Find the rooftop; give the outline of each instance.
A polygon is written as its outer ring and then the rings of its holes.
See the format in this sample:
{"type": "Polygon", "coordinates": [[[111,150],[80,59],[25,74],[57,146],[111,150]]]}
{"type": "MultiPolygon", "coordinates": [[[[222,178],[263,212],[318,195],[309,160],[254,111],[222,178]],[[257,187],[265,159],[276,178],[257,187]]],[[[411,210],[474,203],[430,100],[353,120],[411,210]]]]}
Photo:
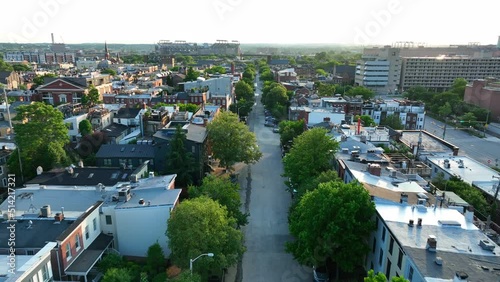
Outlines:
{"type": "Polygon", "coordinates": [[[84,168],[75,167],[72,174],[65,170],[60,170],[45,172],[26,183],[29,184],[51,185],[62,186],[70,186],[74,185],[81,186],[94,186],[100,183],[106,186],[113,186],[121,182],[128,181],[130,176],[134,170],[118,168],[112,168],[82,167],[84,168]]]}
{"type": "Polygon", "coordinates": [[[100,148],[96,154],[96,158],[139,158],[150,159],[154,158],[155,154],[155,149],[152,145],[134,144],[103,144],[100,148]]]}
{"type": "MultiPolygon", "coordinates": [[[[423,154],[436,153],[440,154],[447,153],[453,153],[453,151],[449,146],[453,146],[439,137],[429,132],[422,131],[422,139],[420,151],[423,154]]],[[[406,144],[411,147],[413,145],[417,146],[420,134],[420,131],[411,130],[407,130],[402,132],[400,139],[400,141],[406,144]]]]}
{"type": "Polygon", "coordinates": [[[416,265],[423,276],[441,279],[451,279],[457,271],[464,271],[468,274],[471,281],[498,281],[498,272],[493,267],[497,268],[500,261],[500,255],[495,252],[483,249],[478,243],[482,240],[497,246],[489,238],[461,213],[453,209],[428,207],[424,208],[417,208],[403,204],[388,203],[376,199],[376,210],[384,220],[388,228],[402,247],[404,251],[416,265]],[[437,241],[436,252],[427,251],[426,247],[428,236],[435,236],[437,241]],[[407,225],[411,218],[416,223],[418,218],[422,219],[422,227],[407,225]],[[443,260],[442,266],[438,266],[434,261],[439,255],[443,260]]]}
{"type": "Polygon", "coordinates": [[[8,241],[11,232],[6,227],[14,224],[16,233],[15,242],[18,249],[24,248],[31,249],[40,249],[44,247],[48,241],[55,241],[57,237],[70,227],[72,221],[65,220],[57,223],[54,219],[41,220],[37,219],[32,219],[32,224],[30,224],[29,220],[18,220],[15,222],[3,221],[0,225],[0,248],[9,248],[8,241]]]}
{"type": "Polygon", "coordinates": [[[116,123],[113,123],[111,124],[103,129],[102,128],[102,132],[106,134],[107,137],[118,137],[122,135],[124,131],[125,132],[128,131],[129,127],[125,125],[116,123]]]}

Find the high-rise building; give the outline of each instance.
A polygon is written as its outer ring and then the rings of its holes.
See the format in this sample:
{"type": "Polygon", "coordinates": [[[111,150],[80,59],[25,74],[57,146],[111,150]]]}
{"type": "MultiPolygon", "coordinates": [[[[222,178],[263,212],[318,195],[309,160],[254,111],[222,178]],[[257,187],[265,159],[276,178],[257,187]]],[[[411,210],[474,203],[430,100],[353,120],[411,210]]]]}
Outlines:
{"type": "Polygon", "coordinates": [[[364,86],[373,90],[378,93],[391,93],[396,91],[399,89],[401,70],[401,65],[400,48],[391,48],[390,46],[386,46],[380,49],[375,53],[363,55],[362,59],[357,62],[355,78],[355,85],[364,86]]]}

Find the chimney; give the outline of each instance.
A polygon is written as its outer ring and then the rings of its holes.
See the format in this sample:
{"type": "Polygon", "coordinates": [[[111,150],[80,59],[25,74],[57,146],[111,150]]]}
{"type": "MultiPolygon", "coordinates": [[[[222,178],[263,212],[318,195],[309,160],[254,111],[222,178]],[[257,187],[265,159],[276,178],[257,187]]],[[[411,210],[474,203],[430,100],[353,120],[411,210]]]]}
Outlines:
{"type": "Polygon", "coordinates": [[[422,227],[422,218],[418,218],[417,225],[417,227],[422,227]]]}
{"type": "Polygon", "coordinates": [[[473,222],[474,214],[474,207],[470,205],[466,208],[466,210],[464,214],[466,221],[467,222],[471,223],[473,222]]]}
{"type": "Polygon", "coordinates": [[[54,217],[55,221],[60,222],[64,219],[64,214],[62,213],[56,213],[54,217]]]}
{"type": "Polygon", "coordinates": [[[430,252],[436,252],[437,242],[436,236],[434,235],[429,235],[428,239],[427,240],[426,249],[430,252]]]}
{"type": "Polygon", "coordinates": [[[55,44],[54,35],[52,32],[51,35],[52,44],[55,44]]]}
{"type": "Polygon", "coordinates": [[[403,192],[403,193],[400,194],[400,203],[406,203],[407,205],[408,201],[408,196],[407,194],[403,192]]]}
{"type": "Polygon", "coordinates": [[[81,159],[78,163],[79,167],[82,168],[84,167],[84,164],[82,160],[81,159]]]}
{"type": "Polygon", "coordinates": [[[412,219],[410,219],[408,225],[409,227],[413,227],[414,225],[414,220],[412,219]]]}
{"type": "Polygon", "coordinates": [[[465,272],[461,271],[457,271],[455,274],[454,279],[453,277],[453,282],[467,282],[468,280],[468,274],[465,272]]]}
{"type": "Polygon", "coordinates": [[[381,169],[380,165],[376,164],[368,164],[368,172],[373,175],[377,176],[381,176],[381,169]]]}

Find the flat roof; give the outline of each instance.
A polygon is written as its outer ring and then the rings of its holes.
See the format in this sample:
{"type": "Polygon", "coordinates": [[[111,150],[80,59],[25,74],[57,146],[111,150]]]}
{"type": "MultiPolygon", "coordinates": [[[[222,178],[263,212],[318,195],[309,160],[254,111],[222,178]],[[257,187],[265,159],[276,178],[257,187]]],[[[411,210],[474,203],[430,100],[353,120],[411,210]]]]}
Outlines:
{"type": "Polygon", "coordinates": [[[401,177],[402,173],[398,173],[396,178],[391,177],[390,173],[386,169],[382,168],[381,171],[381,176],[377,176],[370,174],[367,170],[367,164],[351,161],[343,161],[349,169],[355,179],[357,179],[360,183],[364,183],[381,188],[387,189],[392,191],[399,192],[427,193],[418,182],[409,180],[401,177]]]}
{"type": "Polygon", "coordinates": [[[78,275],[87,274],[95,264],[96,264],[113,240],[113,237],[105,234],[101,233],[73,262],[66,268],[65,272],[69,274],[78,275]]]}
{"type": "Polygon", "coordinates": [[[135,189],[131,192],[135,195],[133,195],[132,199],[126,202],[119,203],[116,207],[116,209],[141,208],[153,207],[158,206],[173,206],[178,200],[181,193],[182,189],[170,189],[166,190],[154,189],[135,189]],[[138,202],[142,199],[145,202],[143,203],[138,202]]]}
{"type": "MultiPolygon", "coordinates": [[[[425,133],[422,131],[421,153],[453,153],[453,150],[445,145],[440,137],[436,136],[436,132],[429,132],[425,133]]],[[[409,131],[403,131],[400,137],[401,141],[411,147],[411,145],[417,145],[419,140],[420,131],[413,131],[407,130],[409,131]]]]}
{"type": "Polygon", "coordinates": [[[492,196],[494,196],[499,180],[498,178],[500,174],[496,171],[466,156],[450,156],[442,155],[440,156],[431,156],[427,157],[427,160],[436,166],[440,167],[444,171],[453,176],[457,176],[467,183],[475,186],[492,196]],[[449,160],[450,168],[445,168],[444,164],[445,160],[449,160]],[[463,167],[458,167],[462,165],[459,161],[463,162],[463,167]]]}
{"type": "Polygon", "coordinates": [[[8,239],[10,235],[10,231],[6,228],[12,224],[15,226],[16,237],[15,238],[16,248],[38,249],[44,247],[48,241],[55,241],[57,237],[70,227],[72,221],[64,220],[60,222],[55,221],[52,217],[47,219],[32,219],[32,224],[30,224],[30,220],[4,221],[0,224],[0,248],[9,248],[8,243],[8,239]]]}

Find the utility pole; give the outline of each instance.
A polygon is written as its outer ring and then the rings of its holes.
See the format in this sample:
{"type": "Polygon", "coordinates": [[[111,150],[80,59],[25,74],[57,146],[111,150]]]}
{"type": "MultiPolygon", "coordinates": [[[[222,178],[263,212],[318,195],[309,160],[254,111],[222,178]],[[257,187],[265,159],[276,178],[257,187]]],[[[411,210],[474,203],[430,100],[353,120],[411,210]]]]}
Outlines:
{"type": "MultiPolygon", "coordinates": [[[[10,107],[8,102],[7,93],[6,95],[5,87],[2,86],[4,85],[0,85],[2,87],[4,96],[7,113],[8,118],[9,120],[10,134],[12,135],[13,133],[13,129],[11,117],[10,112],[10,107]]],[[[19,165],[21,177],[21,183],[24,183],[24,179],[22,165],[20,150],[20,149],[17,143],[16,145],[18,156],[19,165]]]]}

